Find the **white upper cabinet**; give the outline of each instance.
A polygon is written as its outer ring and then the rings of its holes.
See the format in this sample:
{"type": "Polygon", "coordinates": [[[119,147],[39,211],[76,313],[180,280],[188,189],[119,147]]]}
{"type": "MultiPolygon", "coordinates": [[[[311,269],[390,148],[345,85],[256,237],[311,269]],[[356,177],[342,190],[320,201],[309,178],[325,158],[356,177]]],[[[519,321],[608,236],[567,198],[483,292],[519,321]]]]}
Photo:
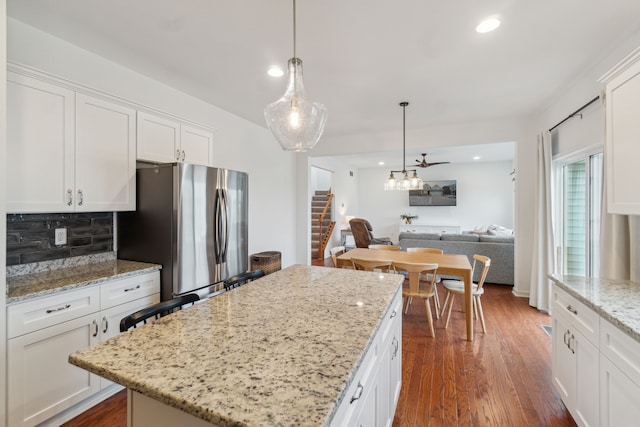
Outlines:
{"type": "Polygon", "coordinates": [[[175,162],[180,160],[180,122],[139,111],[137,114],[137,158],[141,160],[165,163],[175,162]]]}
{"type": "Polygon", "coordinates": [[[74,157],[75,151],[74,129],[75,125],[74,92],[67,89],[14,73],[8,71],[7,92],[7,180],[7,212],[58,212],[73,211],[75,207],[69,201],[73,194],[69,194],[68,190],[73,191],[75,179],[74,157]]]}
{"type": "Polygon", "coordinates": [[[7,202],[7,212],[21,213],[85,211],[112,211],[135,210],[135,110],[112,102],[81,94],[57,85],[15,73],[8,72],[8,114],[7,175],[9,180],[7,202]]]}
{"type": "Polygon", "coordinates": [[[118,104],[81,94],[76,95],[76,211],[117,211],[136,210],[135,196],[136,143],[135,134],[135,110],[118,104]]]}
{"type": "Polygon", "coordinates": [[[137,138],[137,156],[139,160],[163,163],[172,162],[182,162],[212,166],[213,131],[186,124],[168,117],[151,114],[139,111],[137,118],[138,129],[137,138]]]}
{"type": "Polygon", "coordinates": [[[605,76],[601,80],[606,82],[605,98],[606,122],[606,138],[605,151],[608,197],[607,204],[609,213],[640,215],[640,193],[637,189],[637,184],[640,180],[640,170],[637,166],[637,161],[640,157],[640,48],[619,64],[605,76]]]}

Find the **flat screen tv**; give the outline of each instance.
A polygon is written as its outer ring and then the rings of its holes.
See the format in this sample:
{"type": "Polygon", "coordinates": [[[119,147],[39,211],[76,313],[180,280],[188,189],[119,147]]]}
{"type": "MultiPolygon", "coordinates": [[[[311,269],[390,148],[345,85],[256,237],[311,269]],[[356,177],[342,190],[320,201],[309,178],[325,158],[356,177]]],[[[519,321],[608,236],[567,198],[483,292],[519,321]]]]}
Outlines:
{"type": "Polygon", "coordinates": [[[423,190],[409,190],[409,206],[456,206],[457,202],[457,197],[456,180],[443,180],[439,181],[424,181],[423,190]]]}

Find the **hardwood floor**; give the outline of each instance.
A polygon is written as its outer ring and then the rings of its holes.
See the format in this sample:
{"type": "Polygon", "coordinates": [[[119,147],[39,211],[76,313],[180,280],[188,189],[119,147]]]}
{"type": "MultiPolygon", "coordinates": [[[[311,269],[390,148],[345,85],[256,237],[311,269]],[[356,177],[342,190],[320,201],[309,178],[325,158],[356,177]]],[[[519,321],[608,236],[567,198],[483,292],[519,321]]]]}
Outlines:
{"type": "MultiPolygon", "coordinates": [[[[429,337],[424,302],[415,299],[403,319],[403,383],[393,426],[576,426],[551,384],[551,339],[540,325],[550,325],[550,317],[528,306],[527,299],[513,297],[510,286],[486,285],[486,292],[482,299],[488,332],[483,335],[479,323],[475,323],[475,340],[468,343],[464,338],[464,315],[460,310],[460,299],[456,300],[449,327],[445,332],[443,319],[435,320],[436,338],[429,337]]],[[[126,392],[123,391],[64,425],[68,427],[92,426],[126,427],[126,392]]]]}

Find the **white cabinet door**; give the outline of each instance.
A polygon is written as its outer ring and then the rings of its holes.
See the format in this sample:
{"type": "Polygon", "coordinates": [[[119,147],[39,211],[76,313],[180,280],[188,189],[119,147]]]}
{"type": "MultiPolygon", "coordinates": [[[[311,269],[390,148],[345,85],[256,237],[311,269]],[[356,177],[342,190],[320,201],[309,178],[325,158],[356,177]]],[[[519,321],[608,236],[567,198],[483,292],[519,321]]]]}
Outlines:
{"type": "Polygon", "coordinates": [[[640,215],[640,194],[637,190],[637,184],[640,180],[640,170],[637,166],[637,161],[640,157],[640,101],[640,62],[636,62],[606,84],[605,106],[606,124],[606,137],[605,154],[607,179],[608,209],[610,213],[640,215]]]}
{"type": "Polygon", "coordinates": [[[640,388],[632,381],[606,357],[601,355],[600,360],[600,367],[601,375],[600,379],[602,396],[600,401],[601,405],[601,427],[631,426],[638,425],[640,418],[640,406],[638,403],[638,396],[640,396],[640,388]]]}
{"type": "Polygon", "coordinates": [[[576,363],[575,354],[569,349],[568,342],[571,332],[571,327],[568,321],[563,317],[554,312],[554,316],[552,320],[552,331],[553,335],[552,348],[552,382],[566,406],[570,409],[575,405],[576,363]]]}
{"type": "Polygon", "coordinates": [[[182,162],[212,166],[213,160],[213,132],[200,128],[183,124],[181,127],[181,147],[183,155],[182,162]]]}
{"type": "Polygon", "coordinates": [[[591,343],[571,324],[564,317],[554,313],[553,324],[552,380],[563,401],[575,419],[577,424],[581,426],[599,426],[599,349],[591,343]]]}
{"type": "Polygon", "coordinates": [[[11,182],[7,187],[7,211],[16,213],[27,212],[59,212],[74,211],[74,206],[70,198],[74,189],[74,113],[74,92],[70,90],[14,73],[7,72],[7,152],[6,173],[11,182]]]}
{"type": "Polygon", "coordinates": [[[99,342],[99,325],[95,315],[88,315],[8,340],[8,426],[34,426],[100,390],[99,377],[68,363],[69,354],[99,342]]]}
{"type": "Polygon", "coordinates": [[[174,120],[139,111],[137,114],[137,158],[140,160],[162,163],[168,163],[180,161],[182,156],[180,145],[180,123],[174,120]]]}
{"type": "Polygon", "coordinates": [[[135,210],[135,171],[136,165],[135,110],[118,104],[81,94],[76,94],[76,211],[116,211],[135,210]]]}

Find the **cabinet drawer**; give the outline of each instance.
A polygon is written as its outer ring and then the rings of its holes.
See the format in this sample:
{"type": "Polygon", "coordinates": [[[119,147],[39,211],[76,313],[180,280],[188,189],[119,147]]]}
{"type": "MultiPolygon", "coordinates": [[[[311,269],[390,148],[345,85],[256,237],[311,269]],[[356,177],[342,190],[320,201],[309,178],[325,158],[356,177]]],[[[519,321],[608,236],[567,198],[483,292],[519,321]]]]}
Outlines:
{"type": "Polygon", "coordinates": [[[100,291],[98,285],[65,292],[20,303],[7,307],[8,338],[12,338],[89,314],[94,313],[100,310],[100,291]]]}
{"type": "Polygon", "coordinates": [[[554,313],[562,313],[570,322],[573,326],[583,334],[585,338],[593,344],[597,346],[599,338],[599,315],[594,311],[560,288],[554,285],[553,296],[553,307],[554,313]]]}
{"type": "Polygon", "coordinates": [[[158,271],[152,272],[103,283],[100,287],[101,308],[106,309],[160,292],[160,280],[158,271]]]}
{"type": "Polygon", "coordinates": [[[633,381],[636,385],[640,386],[640,343],[623,332],[611,323],[602,319],[600,327],[600,352],[612,362],[633,381]]]}
{"type": "Polygon", "coordinates": [[[402,293],[401,288],[390,305],[389,311],[385,315],[385,317],[381,326],[381,336],[380,341],[383,348],[386,347],[387,343],[390,338],[390,333],[394,328],[395,324],[396,326],[399,321],[401,324],[402,312],[402,293]]]}

